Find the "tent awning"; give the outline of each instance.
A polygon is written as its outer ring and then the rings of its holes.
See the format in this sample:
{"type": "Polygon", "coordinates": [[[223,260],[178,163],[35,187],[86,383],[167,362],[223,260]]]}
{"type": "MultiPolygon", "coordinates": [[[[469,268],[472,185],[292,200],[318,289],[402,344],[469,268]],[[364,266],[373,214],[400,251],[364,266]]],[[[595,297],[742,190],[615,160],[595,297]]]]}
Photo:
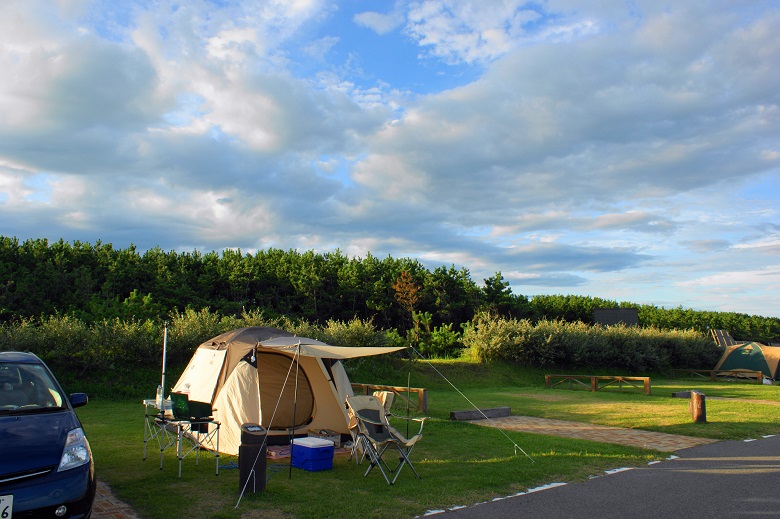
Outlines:
{"type": "Polygon", "coordinates": [[[405,349],[405,347],[354,347],[332,346],[322,342],[313,339],[302,337],[275,337],[258,343],[263,348],[292,353],[307,357],[314,357],[336,359],[345,359],[386,354],[398,351],[405,349]]]}

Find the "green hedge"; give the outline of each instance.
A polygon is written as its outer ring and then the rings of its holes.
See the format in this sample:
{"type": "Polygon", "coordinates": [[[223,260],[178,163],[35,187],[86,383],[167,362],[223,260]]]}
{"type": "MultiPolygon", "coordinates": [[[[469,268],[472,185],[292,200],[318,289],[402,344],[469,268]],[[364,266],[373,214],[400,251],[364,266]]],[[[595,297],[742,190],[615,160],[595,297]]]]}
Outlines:
{"type": "MultiPolygon", "coordinates": [[[[516,320],[480,313],[469,323],[465,324],[462,336],[447,328],[429,333],[417,346],[425,356],[452,356],[465,346],[465,355],[480,361],[502,360],[535,367],[590,368],[615,368],[627,373],[659,372],[673,368],[705,369],[714,366],[721,354],[713,340],[699,332],[650,328],[600,327],[577,322],[516,320]]],[[[157,320],[131,320],[109,319],[89,324],[74,317],[58,315],[0,325],[0,350],[33,351],[46,361],[71,388],[109,396],[135,396],[148,393],[159,377],[165,323],[157,320]]],[[[269,319],[260,312],[246,312],[239,317],[227,316],[204,309],[171,314],[168,321],[167,378],[175,380],[200,343],[223,332],[247,326],[271,326],[338,345],[355,347],[374,346],[403,346],[409,344],[409,337],[402,337],[394,330],[380,330],[369,320],[354,319],[346,322],[331,320],[322,325],[280,317],[269,319]]],[[[385,359],[369,358],[352,361],[347,366],[349,371],[379,375],[388,369],[392,359],[405,358],[407,353],[402,352],[385,359]]]]}
{"type": "Polygon", "coordinates": [[[661,330],[653,327],[647,328],[617,326],[605,327],[588,325],[581,322],[550,321],[544,320],[534,323],[528,320],[507,319],[480,312],[464,330],[463,339],[467,355],[479,361],[504,360],[537,367],[585,368],[614,368],[633,373],[640,372],[659,372],[673,368],[708,369],[714,366],[721,354],[714,340],[695,330],[661,330]]]}
{"type": "MultiPolygon", "coordinates": [[[[56,373],[68,390],[113,397],[147,395],[160,378],[165,322],[156,320],[131,320],[109,319],[89,324],[75,317],[58,315],[35,319],[25,319],[8,324],[0,324],[0,351],[16,350],[33,352],[42,358],[56,373]]],[[[283,317],[268,319],[260,312],[246,312],[240,317],[225,316],[205,309],[199,311],[189,310],[169,315],[167,350],[167,379],[174,383],[199,344],[217,335],[235,329],[250,326],[266,326],[278,328],[333,344],[356,347],[389,345],[389,334],[375,328],[371,322],[357,319],[344,323],[329,320],[324,327],[283,317]]]]}

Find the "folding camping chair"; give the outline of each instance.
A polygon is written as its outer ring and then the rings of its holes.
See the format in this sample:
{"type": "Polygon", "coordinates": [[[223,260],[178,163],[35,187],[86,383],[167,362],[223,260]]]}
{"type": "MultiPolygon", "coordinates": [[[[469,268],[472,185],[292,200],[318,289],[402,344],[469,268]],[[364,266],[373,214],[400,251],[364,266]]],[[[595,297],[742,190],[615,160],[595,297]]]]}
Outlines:
{"type": "MultiPolygon", "coordinates": [[[[363,440],[359,435],[357,429],[357,422],[350,409],[349,415],[350,415],[349,429],[353,439],[351,454],[350,459],[354,459],[357,464],[360,464],[365,458],[366,454],[365,450],[361,444],[363,440]]],[[[373,395],[381,402],[384,407],[386,416],[392,416],[391,411],[395,395],[392,391],[374,391],[373,395]]]]}
{"type": "Polygon", "coordinates": [[[392,414],[391,409],[394,402],[395,397],[395,393],[391,391],[374,391],[373,394],[383,405],[385,409],[385,412],[388,416],[392,414]]]}
{"type": "Polygon", "coordinates": [[[737,344],[728,331],[717,329],[710,329],[711,333],[715,341],[721,348],[725,348],[737,344]]]}
{"type": "Polygon", "coordinates": [[[219,435],[220,423],[213,418],[213,410],[209,403],[190,401],[187,394],[181,393],[171,393],[172,411],[175,423],[178,429],[178,446],[179,478],[181,478],[182,460],[193,451],[196,453],[196,464],[198,463],[200,448],[209,448],[214,451],[216,462],[216,476],[219,472],[219,435]],[[190,444],[185,449],[183,445],[185,440],[190,444]]]}
{"type": "Polygon", "coordinates": [[[422,438],[422,432],[426,418],[408,418],[395,416],[398,418],[417,422],[421,425],[418,433],[409,439],[405,437],[389,423],[385,407],[379,399],[372,395],[348,396],[346,400],[351,417],[354,421],[355,440],[353,450],[353,456],[362,450],[361,460],[367,456],[371,462],[363,477],[367,476],[375,467],[379,469],[388,484],[394,484],[398,477],[404,465],[408,465],[417,478],[421,478],[408,458],[417,442],[422,438]],[[398,453],[399,462],[395,468],[390,468],[383,458],[387,450],[392,445],[398,453]],[[393,475],[392,481],[387,474],[393,475]]]}

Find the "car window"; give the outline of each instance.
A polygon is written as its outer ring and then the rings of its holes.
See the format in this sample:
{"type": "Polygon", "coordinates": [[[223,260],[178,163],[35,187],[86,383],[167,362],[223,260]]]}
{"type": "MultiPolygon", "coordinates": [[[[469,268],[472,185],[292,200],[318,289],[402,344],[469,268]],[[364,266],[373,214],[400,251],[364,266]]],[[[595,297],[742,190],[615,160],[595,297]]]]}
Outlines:
{"type": "Polygon", "coordinates": [[[62,407],[65,398],[58,389],[56,384],[43,366],[35,364],[9,364],[0,364],[0,408],[7,409],[27,408],[31,409],[40,408],[55,408],[62,407]]]}

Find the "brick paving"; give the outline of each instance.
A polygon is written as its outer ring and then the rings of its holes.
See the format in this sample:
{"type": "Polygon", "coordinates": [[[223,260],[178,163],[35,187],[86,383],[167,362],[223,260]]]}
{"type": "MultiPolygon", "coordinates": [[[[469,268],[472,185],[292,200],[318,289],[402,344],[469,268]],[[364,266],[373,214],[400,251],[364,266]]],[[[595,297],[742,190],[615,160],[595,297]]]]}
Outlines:
{"type": "Polygon", "coordinates": [[[593,424],[522,416],[511,416],[486,420],[474,420],[469,422],[480,425],[497,427],[506,430],[590,440],[656,450],[664,452],[675,452],[679,450],[704,444],[717,442],[717,440],[632,429],[619,428],[593,424]]]}
{"type": "Polygon", "coordinates": [[[96,496],[93,506],[91,519],[139,519],[139,517],[129,505],[116,498],[108,485],[101,481],[98,481],[96,496]]]}

